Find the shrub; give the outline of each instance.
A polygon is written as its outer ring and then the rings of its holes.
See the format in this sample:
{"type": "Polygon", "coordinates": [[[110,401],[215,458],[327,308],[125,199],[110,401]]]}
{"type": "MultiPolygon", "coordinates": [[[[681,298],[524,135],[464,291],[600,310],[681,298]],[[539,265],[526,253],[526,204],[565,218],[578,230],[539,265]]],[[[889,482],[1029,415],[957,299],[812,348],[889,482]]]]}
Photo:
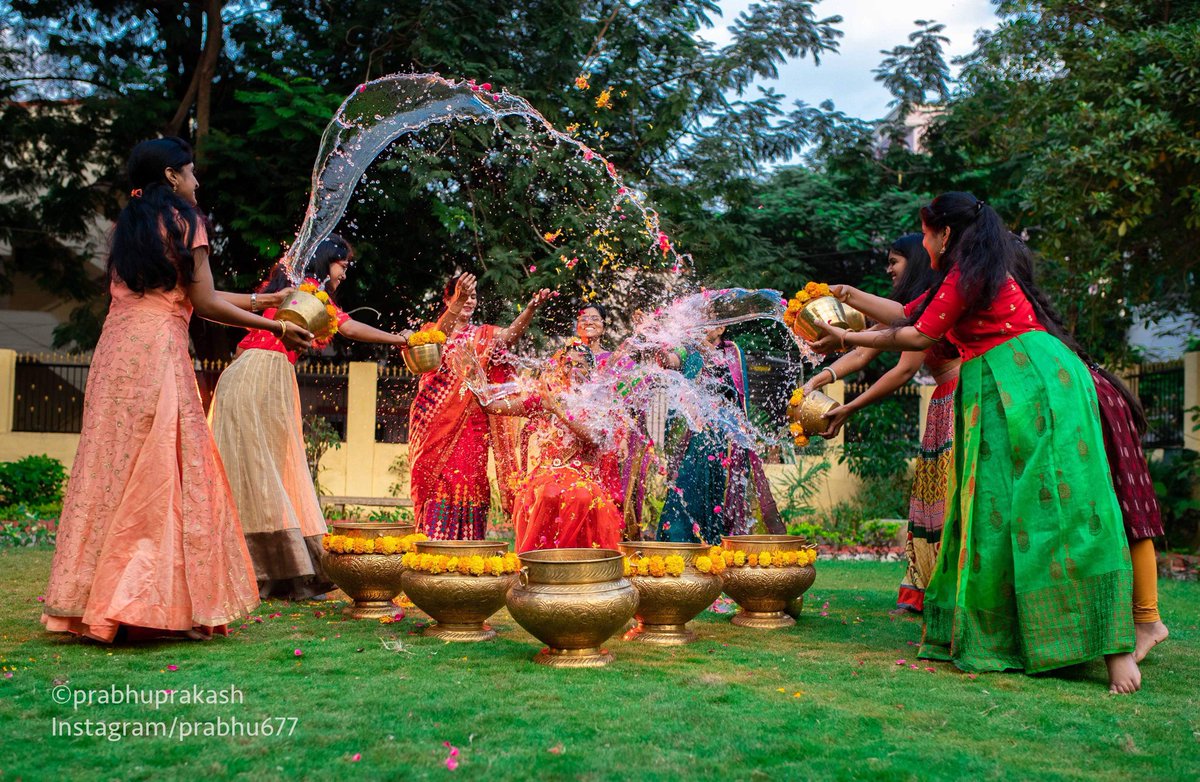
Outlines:
{"type": "Polygon", "coordinates": [[[64,465],[58,460],[46,455],[31,455],[17,461],[0,463],[0,505],[16,505],[21,504],[33,506],[60,502],[63,495],[63,488],[67,475],[64,465]]]}

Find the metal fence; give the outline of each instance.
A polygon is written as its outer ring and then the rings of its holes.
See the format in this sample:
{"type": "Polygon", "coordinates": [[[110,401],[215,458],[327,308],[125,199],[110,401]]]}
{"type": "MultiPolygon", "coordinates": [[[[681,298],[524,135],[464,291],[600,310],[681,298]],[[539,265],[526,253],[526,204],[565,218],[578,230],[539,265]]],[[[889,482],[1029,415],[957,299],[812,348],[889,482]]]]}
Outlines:
{"type": "Polygon", "coordinates": [[[91,358],[88,354],[73,355],[65,354],[19,354],[16,361],[13,418],[13,431],[55,433],[78,433],[81,428],[84,396],[91,358]]]}
{"type": "Polygon", "coordinates": [[[1182,360],[1138,365],[1132,373],[1126,376],[1127,381],[1142,403],[1148,423],[1147,433],[1142,437],[1145,448],[1182,448],[1184,441],[1184,369],[1182,360]]]}

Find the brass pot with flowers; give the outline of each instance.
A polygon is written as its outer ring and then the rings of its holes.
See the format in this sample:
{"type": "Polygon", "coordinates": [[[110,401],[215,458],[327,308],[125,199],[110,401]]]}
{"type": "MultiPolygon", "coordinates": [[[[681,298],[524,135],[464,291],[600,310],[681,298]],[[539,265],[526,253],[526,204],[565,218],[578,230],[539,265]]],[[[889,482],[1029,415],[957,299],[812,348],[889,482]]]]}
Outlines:
{"type": "Polygon", "coordinates": [[[275,319],[284,321],[305,328],[314,335],[314,341],[320,343],[328,342],[338,331],[338,311],[330,300],[328,293],[312,282],[305,282],[298,286],[287,300],[276,310],[275,319]]]}
{"type": "Polygon", "coordinates": [[[827,430],[830,422],[825,416],[841,406],[838,402],[820,391],[810,391],[806,393],[802,387],[794,390],[789,400],[787,412],[790,423],[789,430],[793,437],[796,447],[804,447],[808,445],[810,437],[827,430]]]}
{"type": "Polygon", "coordinates": [[[774,629],[795,625],[795,620],[784,611],[813,584],[816,575],[814,565],[817,556],[815,547],[808,544],[804,538],[790,535],[742,535],[725,537],[722,541],[722,554],[727,567],[723,576],[724,590],[740,607],[732,621],[734,625],[763,629],[774,629]]]}
{"type": "Polygon", "coordinates": [[[440,365],[444,346],[447,339],[445,333],[435,328],[427,328],[410,335],[406,344],[402,349],[402,353],[405,364],[409,371],[415,375],[436,371],[440,365]]]}
{"type": "Polygon", "coordinates": [[[514,620],[533,636],[548,645],[533,658],[535,663],[562,668],[601,667],[611,663],[615,657],[601,646],[632,618],[638,603],[638,592],[623,574],[624,557],[620,551],[608,549],[574,548],[536,550],[518,554],[521,565],[517,582],[507,591],[507,607],[514,620]]]}
{"type": "Polygon", "coordinates": [[[637,614],[642,623],[641,632],[635,638],[640,642],[664,645],[682,645],[696,640],[695,634],[687,624],[712,603],[722,592],[721,575],[724,569],[719,548],[714,559],[709,545],[701,543],[678,543],[651,541],[633,541],[618,544],[625,556],[624,573],[637,590],[639,598],[637,614]]]}
{"type": "Polygon", "coordinates": [[[506,594],[519,568],[519,559],[508,551],[508,543],[501,541],[471,540],[429,540],[416,543],[415,551],[403,555],[404,571],[402,581],[404,593],[417,607],[434,619],[436,623],[424,628],[423,635],[448,641],[469,642],[487,641],[496,638],[496,631],[486,624],[488,619],[505,604],[506,594]]]}
{"type": "Polygon", "coordinates": [[[828,285],[824,283],[809,282],[789,300],[783,318],[785,323],[796,335],[809,342],[817,341],[824,334],[814,324],[818,322],[827,323],[836,327],[853,331],[862,331],[866,325],[865,317],[858,311],[846,305],[833,296],[828,285]]]}
{"type": "Polygon", "coordinates": [[[323,537],[321,563],[325,573],[354,601],[342,611],[345,616],[356,619],[376,619],[392,615],[395,611],[392,601],[402,590],[402,555],[413,550],[417,542],[425,539],[424,535],[414,532],[414,525],[348,521],[331,523],[331,531],[323,537]]]}

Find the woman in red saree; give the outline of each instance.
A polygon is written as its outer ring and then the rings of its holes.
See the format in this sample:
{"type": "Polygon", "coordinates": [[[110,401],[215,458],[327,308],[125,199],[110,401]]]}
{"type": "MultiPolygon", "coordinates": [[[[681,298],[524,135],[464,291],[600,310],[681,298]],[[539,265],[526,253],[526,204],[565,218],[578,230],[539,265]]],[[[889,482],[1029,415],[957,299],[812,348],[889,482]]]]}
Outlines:
{"type": "MultiPolygon", "coordinates": [[[[443,295],[446,310],[436,324],[449,337],[441,365],[436,371],[422,375],[410,412],[409,445],[412,496],[418,530],[433,539],[483,539],[490,502],[488,458],[492,438],[489,417],[467,386],[467,379],[454,367],[476,363],[456,360],[456,351],[471,351],[490,382],[502,382],[508,372],[501,359],[503,354],[526,330],[538,308],[551,296],[550,290],[540,290],[508,328],[470,323],[477,302],[474,275],[462,274],[448,282],[443,295]]],[[[515,463],[506,446],[497,453],[497,462],[515,463]]]]}
{"type": "Polygon", "coordinates": [[[622,538],[624,517],[610,490],[603,485],[601,463],[603,453],[592,430],[580,416],[565,412],[557,401],[557,395],[585,378],[596,362],[592,353],[582,342],[573,342],[554,355],[551,372],[544,378],[545,393],[522,400],[506,400],[488,405],[487,412],[497,415],[533,416],[532,450],[538,454],[536,465],[519,485],[513,504],[513,521],[516,532],[516,552],[553,548],[615,548],[622,538]]]}

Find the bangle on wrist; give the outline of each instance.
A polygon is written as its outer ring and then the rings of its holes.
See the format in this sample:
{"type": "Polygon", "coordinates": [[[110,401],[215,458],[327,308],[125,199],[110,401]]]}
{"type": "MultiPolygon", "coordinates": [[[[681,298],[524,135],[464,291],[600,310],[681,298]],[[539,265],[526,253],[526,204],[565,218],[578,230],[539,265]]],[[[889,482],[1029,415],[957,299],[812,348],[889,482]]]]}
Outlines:
{"type": "Polygon", "coordinates": [[[830,375],[834,383],[838,382],[838,377],[836,372],[831,365],[823,370],[827,371],[830,375]]]}
{"type": "Polygon", "coordinates": [[[257,292],[252,292],[250,295],[250,306],[251,312],[258,312],[258,296],[257,292]]]}
{"type": "Polygon", "coordinates": [[[282,341],[286,334],[287,330],[287,321],[283,320],[277,320],[281,327],[279,335],[279,339],[282,341]]]}

